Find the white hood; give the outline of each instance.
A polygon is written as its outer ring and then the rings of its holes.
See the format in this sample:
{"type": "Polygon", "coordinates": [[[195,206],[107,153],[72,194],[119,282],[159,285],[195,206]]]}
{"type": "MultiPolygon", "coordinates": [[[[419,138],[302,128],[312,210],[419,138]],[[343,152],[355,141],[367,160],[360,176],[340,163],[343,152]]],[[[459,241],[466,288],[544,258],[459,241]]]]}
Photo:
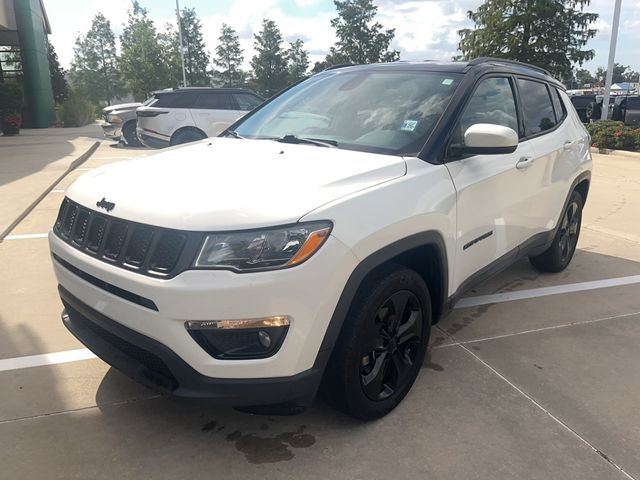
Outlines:
{"type": "Polygon", "coordinates": [[[295,145],[266,140],[259,140],[216,138],[145,157],[112,164],[92,171],[79,178],[66,192],[69,198],[94,210],[105,212],[95,206],[103,197],[116,205],[109,215],[147,224],[185,230],[230,230],[278,225],[296,222],[304,215],[322,205],[346,195],[403,176],[406,172],[406,165],[402,157],[358,152],[307,145],[295,145]]]}
{"type": "Polygon", "coordinates": [[[130,103],[114,105],[108,106],[103,109],[103,112],[108,113],[109,113],[120,110],[132,110],[142,106],[142,103],[136,102],[138,103],[130,103]]]}

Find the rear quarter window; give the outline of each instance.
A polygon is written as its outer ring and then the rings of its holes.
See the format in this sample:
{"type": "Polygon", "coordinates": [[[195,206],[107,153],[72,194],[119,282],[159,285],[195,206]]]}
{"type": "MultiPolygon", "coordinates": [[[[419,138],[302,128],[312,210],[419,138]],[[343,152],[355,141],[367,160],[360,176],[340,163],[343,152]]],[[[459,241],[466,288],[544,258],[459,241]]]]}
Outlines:
{"type": "Polygon", "coordinates": [[[557,123],[551,98],[546,84],[535,81],[518,78],[517,80],[520,96],[523,106],[523,115],[525,127],[525,136],[535,135],[553,128],[557,123]]]}
{"type": "Polygon", "coordinates": [[[244,111],[248,111],[252,110],[257,107],[263,103],[262,99],[254,95],[247,93],[240,93],[238,94],[234,94],[234,97],[238,105],[239,109],[244,111]]]}
{"type": "Polygon", "coordinates": [[[558,90],[553,87],[549,87],[551,93],[552,101],[556,117],[556,121],[559,123],[563,119],[567,112],[564,103],[561,98],[558,90]]]}

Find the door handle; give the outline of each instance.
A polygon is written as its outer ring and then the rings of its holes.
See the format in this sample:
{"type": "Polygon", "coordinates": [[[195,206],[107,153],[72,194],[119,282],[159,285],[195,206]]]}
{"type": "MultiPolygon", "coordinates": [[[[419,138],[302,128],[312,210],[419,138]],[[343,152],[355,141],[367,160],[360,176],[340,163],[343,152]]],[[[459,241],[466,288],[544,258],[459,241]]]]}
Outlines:
{"type": "Polygon", "coordinates": [[[521,157],[516,164],[516,168],[520,170],[524,170],[532,166],[535,161],[535,157],[521,157]]]}
{"type": "Polygon", "coordinates": [[[566,150],[572,149],[575,144],[575,141],[566,140],[563,145],[563,149],[566,150]]]}

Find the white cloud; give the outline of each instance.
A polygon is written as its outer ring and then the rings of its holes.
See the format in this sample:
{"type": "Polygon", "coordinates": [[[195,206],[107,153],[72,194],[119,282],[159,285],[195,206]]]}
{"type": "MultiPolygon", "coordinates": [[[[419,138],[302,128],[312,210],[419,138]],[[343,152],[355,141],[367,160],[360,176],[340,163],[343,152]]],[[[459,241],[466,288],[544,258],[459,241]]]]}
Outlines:
{"type": "Polygon", "coordinates": [[[316,4],[321,0],[295,0],[295,2],[298,6],[303,7],[311,6],[312,5],[316,4]]]}
{"type": "Polygon", "coordinates": [[[93,17],[100,11],[111,22],[111,26],[117,36],[122,32],[122,24],[128,20],[127,11],[131,5],[130,0],[110,0],[108,4],[100,0],[86,1],[81,8],[70,8],[69,2],[62,0],[47,0],[46,5],[47,13],[52,29],[50,40],[56,49],[60,62],[65,68],[69,66],[73,57],[73,47],[78,34],[85,34],[90,28],[93,17]]]}
{"type": "MultiPolygon", "coordinates": [[[[436,59],[447,60],[457,53],[458,30],[472,24],[466,17],[467,10],[475,10],[484,0],[375,0],[378,10],[378,20],[387,28],[395,28],[396,34],[392,47],[401,51],[401,58],[409,60],[436,59]]],[[[335,41],[335,35],[329,21],[336,15],[331,2],[327,2],[328,9],[310,17],[297,17],[284,11],[280,0],[235,0],[226,14],[201,15],[208,51],[214,53],[222,22],[227,23],[239,32],[245,57],[245,68],[253,54],[253,34],[260,30],[263,17],[270,18],[278,24],[286,41],[302,38],[313,62],[321,60],[335,41]]],[[[68,67],[73,55],[73,46],[78,33],[87,31],[96,12],[101,11],[110,20],[117,35],[121,32],[123,23],[127,21],[127,10],[130,6],[130,0],[110,0],[108,4],[101,0],[46,0],[47,11],[53,30],[51,40],[55,46],[62,64],[68,67]]],[[[616,60],[639,70],[640,66],[640,0],[624,0],[616,60]]],[[[597,35],[586,47],[596,49],[596,58],[587,64],[588,69],[606,64],[613,9],[612,0],[593,0],[587,10],[596,12],[602,15],[595,25],[599,31],[597,35]]],[[[159,18],[150,7],[149,15],[161,30],[166,21],[176,23],[172,18],[159,18]]],[[[301,9],[312,5],[316,8],[320,0],[294,0],[301,9]]]]}
{"type": "Polygon", "coordinates": [[[262,20],[266,18],[275,21],[282,33],[284,38],[290,41],[301,37],[305,42],[305,48],[311,52],[323,52],[309,54],[312,62],[322,59],[335,40],[334,32],[329,22],[335,13],[326,13],[311,17],[295,17],[285,14],[279,6],[277,0],[263,0],[259,3],[252,0],[236,0],[227,15],[216,15],[204,17],[202,20],[205,40],[211,52],[215,50],[222,23],[226,23],[240,33],[240,46],[244,49],[245,68],[249,68],[249,61],[255,52],[253,47],[254,39],[253,35],[259,32],[262,27],[262,20]]]}

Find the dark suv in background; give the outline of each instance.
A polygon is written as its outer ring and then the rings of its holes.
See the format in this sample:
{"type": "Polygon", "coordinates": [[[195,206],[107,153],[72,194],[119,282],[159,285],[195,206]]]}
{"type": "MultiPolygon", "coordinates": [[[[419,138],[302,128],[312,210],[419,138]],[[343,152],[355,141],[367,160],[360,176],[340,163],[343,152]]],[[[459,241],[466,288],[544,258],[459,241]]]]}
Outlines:
{"type": "Polygon", "coordinates": [[[625,125],[634,126],[640,126],[640,96],[618,96],[610,104],[610,113],[609,118],[613,120],[624,122],[625,125]]]}

